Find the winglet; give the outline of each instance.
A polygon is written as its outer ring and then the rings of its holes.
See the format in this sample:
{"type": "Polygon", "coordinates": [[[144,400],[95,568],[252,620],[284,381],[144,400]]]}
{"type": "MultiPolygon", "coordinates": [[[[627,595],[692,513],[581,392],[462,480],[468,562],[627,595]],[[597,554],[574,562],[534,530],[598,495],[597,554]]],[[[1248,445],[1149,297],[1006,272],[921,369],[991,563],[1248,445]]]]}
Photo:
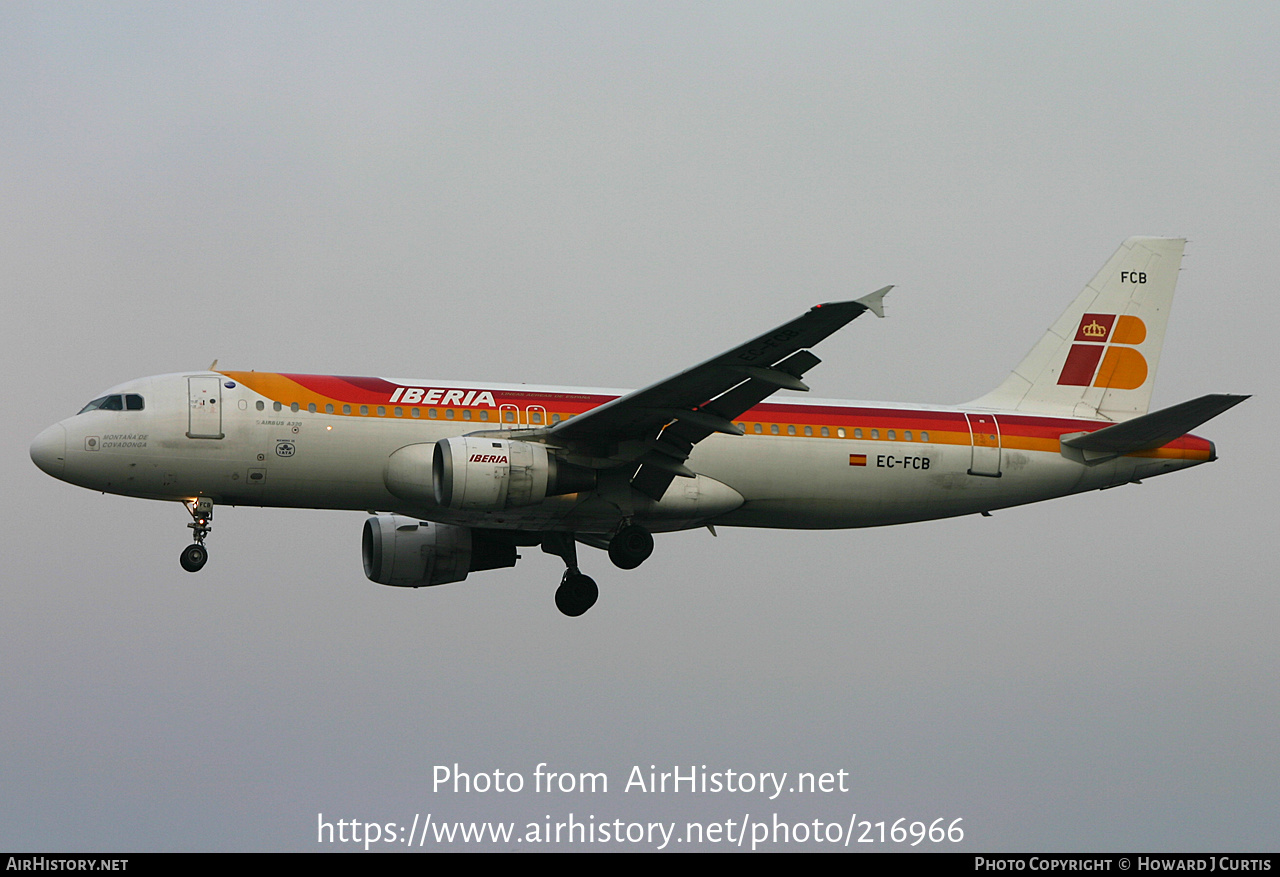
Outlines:
{"type": "Polygon", "coordinates": [[[890,285],[882,288],[866,296],[855,300],[859,304],[870,310],[879,318],[884,318],[883,300],[885,296],[894,286],[890,285]]]}

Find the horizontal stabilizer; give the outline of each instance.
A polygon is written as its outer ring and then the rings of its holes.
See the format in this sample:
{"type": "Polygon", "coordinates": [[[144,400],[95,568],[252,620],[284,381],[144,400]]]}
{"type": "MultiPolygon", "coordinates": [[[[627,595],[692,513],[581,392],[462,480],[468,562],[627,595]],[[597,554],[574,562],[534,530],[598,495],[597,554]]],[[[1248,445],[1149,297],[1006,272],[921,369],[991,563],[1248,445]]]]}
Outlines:
{"type": "Polygon", "coordinates": [[[1066,448],[1071,448],[1084,453],[1087,459],[1092,462],[1160,447],[1180,437],[1246,399],[1247,395],[1211,394],[1094,431],[1061,436],[1061,444],[1066,448]]]}

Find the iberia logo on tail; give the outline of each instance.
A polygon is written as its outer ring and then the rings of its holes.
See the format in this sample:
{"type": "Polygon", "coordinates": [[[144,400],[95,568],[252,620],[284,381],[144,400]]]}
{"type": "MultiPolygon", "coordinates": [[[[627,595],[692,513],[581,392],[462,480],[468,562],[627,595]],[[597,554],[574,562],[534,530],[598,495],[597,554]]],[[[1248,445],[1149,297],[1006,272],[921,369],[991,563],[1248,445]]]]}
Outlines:
{"type": "Polygon", "coordinates": [[[1065,363],[1057,381],[1058,385],[1085,386],[1128,390],[1140,387],[1146,380],[1148,373],[1147,360],[1134,348],[1145,340],[1147,332],[1144,322],[1136,316],[1086,313],[1082,317],[1065,363]]]}

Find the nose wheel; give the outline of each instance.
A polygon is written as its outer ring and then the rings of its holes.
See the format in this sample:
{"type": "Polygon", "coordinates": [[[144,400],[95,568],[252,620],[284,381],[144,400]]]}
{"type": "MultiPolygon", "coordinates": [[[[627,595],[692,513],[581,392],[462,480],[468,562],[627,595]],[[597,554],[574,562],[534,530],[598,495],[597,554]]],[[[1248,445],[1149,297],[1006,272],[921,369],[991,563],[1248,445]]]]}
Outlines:
{"type": "Polygon", "coordinates": [[[205,564],[208,558],[208,553],[206,548],[201,544],[192,544],[183,549],[180,558],[180,563],[183,569],[189,572],[198,572],[205,564]]]}
{"type": "Polygon", "coordinates": [[[183,569],[193,573],[201,570],[207,561],[208,552],[203,543],[205,538],[212,529],[213,501],[205,497],[194,500],[185,501],[184,504],[193,518],[193,522],[187,525],[193,532],[193,543],[184,548],[180,556],[180,563],[183,569]]]}

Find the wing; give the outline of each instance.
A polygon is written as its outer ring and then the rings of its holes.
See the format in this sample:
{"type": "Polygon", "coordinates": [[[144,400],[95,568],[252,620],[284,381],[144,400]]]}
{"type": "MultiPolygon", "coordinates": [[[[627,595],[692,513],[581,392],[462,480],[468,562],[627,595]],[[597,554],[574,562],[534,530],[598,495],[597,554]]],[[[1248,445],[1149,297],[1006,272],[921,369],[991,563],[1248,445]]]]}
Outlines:
{"type": "Polygon", "coordinates": [[[617,465],[640,463],[630,482],[638,491],[659,500],[674,477],[694,477],[684,464],[696,443],[715,432],[743,434],[733,420],[779,389],[808,390],[800,377],[820,360],[807,350],[868,310],[883,317],[883,296],[893,287],[885,287],[858,300],[817,305],[799,317],[741,345],[660,382],[618,398],[544,431],[542,440],[592,457],[612,459],[617,465]]]}

